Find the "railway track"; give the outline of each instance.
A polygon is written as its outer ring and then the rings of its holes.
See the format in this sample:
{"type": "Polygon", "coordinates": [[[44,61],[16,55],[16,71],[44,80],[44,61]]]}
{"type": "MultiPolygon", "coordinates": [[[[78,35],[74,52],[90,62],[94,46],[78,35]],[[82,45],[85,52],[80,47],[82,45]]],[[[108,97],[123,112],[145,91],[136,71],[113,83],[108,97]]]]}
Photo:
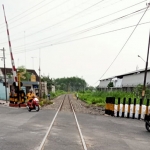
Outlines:
{"type": "MultiPolygon", "coordinates": [[[[76,126],[78,130],[79,131],[75,134],[78,134],[80,136],[81,144],[81,149],[86,150],[87,150],[86,144],[83,137],[80,126],[78,122],[78,121],[73,105],[71,102],[71,100],[69,96],[70,95],[65,95],[58,109],[57,110],[57,111],[54,116],[52,122],[51,122],[46,134],[45,135],[38,149],[39,150],[45,150],[45,147],[47,139],[48,138],[51,136],[54,136],[52,135],[51,134],[51,130],[53,130],[54,122],[55,124],[56,120],[60,119],[57,117],[61,111],[65,110],[69,110],[71,113],[72,111],[72,113],[74,117],[73,117],[75,121],[76,126]]],[[[52,148],[50,144],[49,150],[50,149],[53,149],[53,146],[52,148]]],[[[58,127],[59,129],[59,126],[58,127]]]]}

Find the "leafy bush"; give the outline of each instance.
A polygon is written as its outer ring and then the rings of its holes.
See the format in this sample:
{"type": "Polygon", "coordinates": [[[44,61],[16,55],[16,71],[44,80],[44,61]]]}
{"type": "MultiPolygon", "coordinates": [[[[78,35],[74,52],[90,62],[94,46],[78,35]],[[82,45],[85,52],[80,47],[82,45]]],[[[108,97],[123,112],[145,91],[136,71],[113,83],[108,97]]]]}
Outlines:
{"type": "MultiPolygon", "coordinates": [[[[98,91],[94,92],[90,91],[86,91],[83,93],[79,93],[79,99],[86,101],[88,104],[92,104],[104,106],[105,104],[106,97],[115,97],[116,99],[115,103],[117,104],[118,103],[117,99],[119,98],[121,99],[121,103],[123,103],[123,99],[126,98],[126,103],[128,103],[128,99],[131,98],[131,102],[133,105],[134,101],[134,98],[136,98],[137,102],[138,105],[140,102],[142,87],[141,85],[138,85],[133,92],[117,91],[108,91],[110,92],[104,91],[98,91]]],[[[147,87],[146,94],[146,98],[149,98],[150,96],[150,91],[147,87]]],[[[146,104],[146,100],[142,103],[145,104],[146,104]]]]}
{"type": "Polygon", "coordinates": [[[45,99],[41,99],[39,103],[42,108],[43,106],[53,104],[53,102],[49,100],[45,99]]]}

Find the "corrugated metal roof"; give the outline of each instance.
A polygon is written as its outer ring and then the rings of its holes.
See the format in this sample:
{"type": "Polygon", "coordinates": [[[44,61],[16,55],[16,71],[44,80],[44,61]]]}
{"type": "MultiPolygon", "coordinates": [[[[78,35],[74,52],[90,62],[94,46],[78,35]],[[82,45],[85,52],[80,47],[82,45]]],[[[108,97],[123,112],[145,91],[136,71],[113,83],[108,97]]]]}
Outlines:
{"type": "MultiPolygon", "coordinates": [[[[123,74],[114,76],[107,78],[99,80],[99,81],[110,80],[108,79],[119,78],[123,78],[123,76],[126,76],[134,74],[141,72],[141,73],[145,71],[145,69],[141,69],[139,70],[130,72],[123,74]]],[[[147,70],[149,73],[150,69],[150,68],[148,68],[147,70]]]]}

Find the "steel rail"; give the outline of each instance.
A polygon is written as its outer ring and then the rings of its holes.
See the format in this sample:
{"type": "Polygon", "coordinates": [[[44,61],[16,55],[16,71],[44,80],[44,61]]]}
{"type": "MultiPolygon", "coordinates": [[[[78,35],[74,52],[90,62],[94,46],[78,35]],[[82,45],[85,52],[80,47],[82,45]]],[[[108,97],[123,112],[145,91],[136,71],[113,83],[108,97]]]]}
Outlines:
{"type": "MultiPolygon", "coordinates": [[[[60,112],[64,103],[64,101],[66,97],[66,96],[65,94],[64,98],[61,103],[52,121],[49,127],[47,132],[46,133],[46,134],[43,139],[38,149],[39,150],[43,150],[44,148],[45,143],[48,136],[51,130],[55,120],[59,112],[59,110],[60,112]]],[[[87,150],[86,144],[81,131],[77,118],[73,105],[71,102],[69,95],[68,96],[69,103],[71,107],[71,109],[72,111],[76,122],[79,133],[81,139],[82,145],[84,150],[87,150]]]]}
{"type": "Polygon", "coordinates": [[[53,125],[56,118],[60,110],[61,109],[66,96],[65,94],[64,98],[61,103],[52,121],[45,136],[42,141],[38,149],[39,150],[43,150],[45,142],[46,142],[47,137],[49,134],[53,125]]]}
{"type": "Polygon", "coordinates": [[[80,136],[82,142],[83,148],[85,150],[87,150],[87,147],[84,139],[80,128],[76,114],[73,106],[69,97],[69,96],[68,94],[68,98],[73,112],[77,126],[80,136]]]}

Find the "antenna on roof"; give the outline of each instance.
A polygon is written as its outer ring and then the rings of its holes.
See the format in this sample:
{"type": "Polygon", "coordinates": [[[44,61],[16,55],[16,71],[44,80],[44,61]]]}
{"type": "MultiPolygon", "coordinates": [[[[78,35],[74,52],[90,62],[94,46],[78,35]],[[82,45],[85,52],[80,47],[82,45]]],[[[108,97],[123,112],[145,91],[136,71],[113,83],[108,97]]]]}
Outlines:
{"type": "Polygon", "coordinates": [[[137,72],[139,70],[139,66],[137,64],[136,69],[137,72]]]}

